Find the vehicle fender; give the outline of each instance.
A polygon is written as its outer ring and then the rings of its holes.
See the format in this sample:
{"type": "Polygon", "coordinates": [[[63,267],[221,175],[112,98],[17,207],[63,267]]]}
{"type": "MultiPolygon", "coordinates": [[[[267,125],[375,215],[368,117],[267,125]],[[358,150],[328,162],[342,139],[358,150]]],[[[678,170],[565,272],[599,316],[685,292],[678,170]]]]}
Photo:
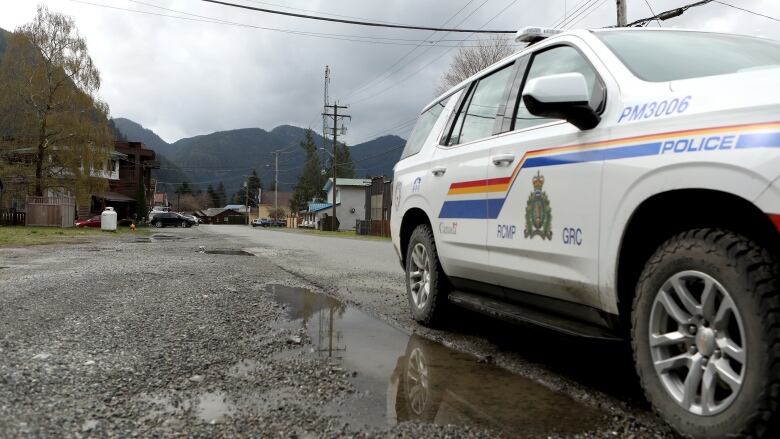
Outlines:
{"type": "Polygon", "coordinates": [[[728,193],[753,202],[764,192],[770,183],[765,176],[746,167],[723,162],[679,162],[660,167],[648,166],[643,174],[629,183],[619,181],[627,176],[614,176],[610,180],[610,169],[605,169],[604,190],[601,212],[601,235],[599,253],[599,274],[602,302],[607,312],[618,313],[617,298],[618,259],[627,226],[636,210],[647,200],[662,193],[688,189],[710,190],[728,193]]]}
{"type": "MultiPolygon", "coordinates": [[[[432,210],[430,204],[427,199],[422,193],[418,192],[419,193],[413,193],[401,198],[401,204],[398,210],[399,214],[394,216],[398,223],[391,225],[393,243],[401,260],[403,260],[403,256],[401,253],[401,241],[400,232],[402,223],[406,213],[413,209],[420,209],[426,214],[429,219],[434,217],[431,214],[432,210]]],[[[434,235],[435,237],[438,231],[434,230],[434,235]]]]}
{"type": "Polygon", "coordinates": [[[776,214],[780,214],[780,176],[769,185],[766,188],[756,199],[754,203],[758,208],[767,213],[776,214]]]}

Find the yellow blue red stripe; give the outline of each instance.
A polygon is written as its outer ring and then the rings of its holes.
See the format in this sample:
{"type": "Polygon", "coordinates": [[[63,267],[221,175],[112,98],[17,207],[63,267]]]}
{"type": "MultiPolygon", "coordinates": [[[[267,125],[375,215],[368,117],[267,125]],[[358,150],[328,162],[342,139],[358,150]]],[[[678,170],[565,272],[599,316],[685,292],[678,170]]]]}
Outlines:
{"type": "Polygon", "coordinates": [[[526,152],[508,177],[451,183],[447,196],[464,195],[483,195],[478,199],[465,199],[445,200],[438,218],[489,219],[496,219],[500,213],[506,198],[518,175],[522,169],[650,156],[661,154],[665,140],[687,136],[696,136],[728,133],[738,135],[733,149],[780,147],[780,130],[780,121],[760,124],[737,125],[669,132],[574,145],[541,149],[526,152]],[[488,197],[503,194],[501,198],[488,197]]]}

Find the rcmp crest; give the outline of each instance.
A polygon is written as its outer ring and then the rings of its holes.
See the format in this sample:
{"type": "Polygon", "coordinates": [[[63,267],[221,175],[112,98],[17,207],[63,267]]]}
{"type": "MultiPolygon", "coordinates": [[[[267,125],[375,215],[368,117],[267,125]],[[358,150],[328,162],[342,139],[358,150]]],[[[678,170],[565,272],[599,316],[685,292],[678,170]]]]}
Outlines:
{"type": "Polygon", "coordinates": [[[553,235],[551,226],[552,217],[550,203],[546,193],[542,190],[545,180],[538,170],[536,177],[535,175],[532,180],[533,190],[529,196],[527,203],[525,215],[525,223],[524,238],[532,238],[535,236],[539,236],[543,239],[551,240],[553,235]]]}

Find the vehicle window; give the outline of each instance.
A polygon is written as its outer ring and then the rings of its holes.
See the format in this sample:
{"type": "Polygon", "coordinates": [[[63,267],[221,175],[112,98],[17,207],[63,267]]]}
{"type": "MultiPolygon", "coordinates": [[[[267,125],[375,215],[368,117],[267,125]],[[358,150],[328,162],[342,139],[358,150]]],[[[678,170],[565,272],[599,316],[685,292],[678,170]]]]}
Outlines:
{"type": "Polygon", "coordinates": [[[448,102],[451,97],[447,97],[434,105],[420,115],[407,141],[401,156],[401,159],[418,153],[422,148],[432,129],[442,113],[448,102]]]}
{"type": "Polygon", "coordinates": [[[513,70],[511,64],[479,80],[457,117],[448,145],[460,144],[487,137],[492,135],[499,107],[502,103],[513,70]]]}
{"type": "Polygon", "coordinates": [[[780,43],[768,40],[744,36],[726,35],[701,32],[664,31],[642,32],[620,31],[595,33],[635,76],[647,81],[660,82],[735,73],[749,70],[780,67],[780,43]]]}
{"type": "MultiPolygon", "coordinates": [[[[604,93],[602,86],[595,70],[580,52],[571,46],[557,46],[534,55],[524,84],[532,79],[549,75],[567,73],[581,73],[585,78],[588,86],[591,91],[591,106],[595,109],[600,108],[604,93]]],[[[556,119],[548,119],[535,116],[529,113],[522,100],[522,93],[519,93],[516,105],[515,118],[513,129],[518,130],[550,122],[556,119]]]]}

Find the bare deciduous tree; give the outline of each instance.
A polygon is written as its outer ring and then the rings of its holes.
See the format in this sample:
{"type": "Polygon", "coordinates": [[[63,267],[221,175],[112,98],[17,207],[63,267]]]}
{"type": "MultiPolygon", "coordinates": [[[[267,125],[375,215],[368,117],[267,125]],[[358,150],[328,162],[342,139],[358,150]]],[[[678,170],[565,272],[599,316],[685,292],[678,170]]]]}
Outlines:
{"type": "Polygon", "coordinates": [[[34,20],[16,29],[9,39],[7,49],[0,65],[0,109],[3,119],[0,123],[6,135],[23,140],[33,149],[34,193],[41,196],[46,188],[61,187],[65,181],[76,194],[80,203],[86,202],[91,192],[104,189],[105,179],[95,177],[92,171],[103,169],[112,146],[108,122],[108,106],[94,96],[100,86],[100,75],[88,53],[86,43],[79,33],[72,18],[49,10],[41,5],[34,20]]]}
{"type": "Polygon", "coordinates": [[[500,60],[512,54],[514,51],[510,40],[501,36],[497,36],[489,40],[483,41],[478,45],[465,47],[461,47],[452,61],[448,70],[442,77],[437,90],[437,94],[442,94],[454,86],[483,69],[500,60]]]}

